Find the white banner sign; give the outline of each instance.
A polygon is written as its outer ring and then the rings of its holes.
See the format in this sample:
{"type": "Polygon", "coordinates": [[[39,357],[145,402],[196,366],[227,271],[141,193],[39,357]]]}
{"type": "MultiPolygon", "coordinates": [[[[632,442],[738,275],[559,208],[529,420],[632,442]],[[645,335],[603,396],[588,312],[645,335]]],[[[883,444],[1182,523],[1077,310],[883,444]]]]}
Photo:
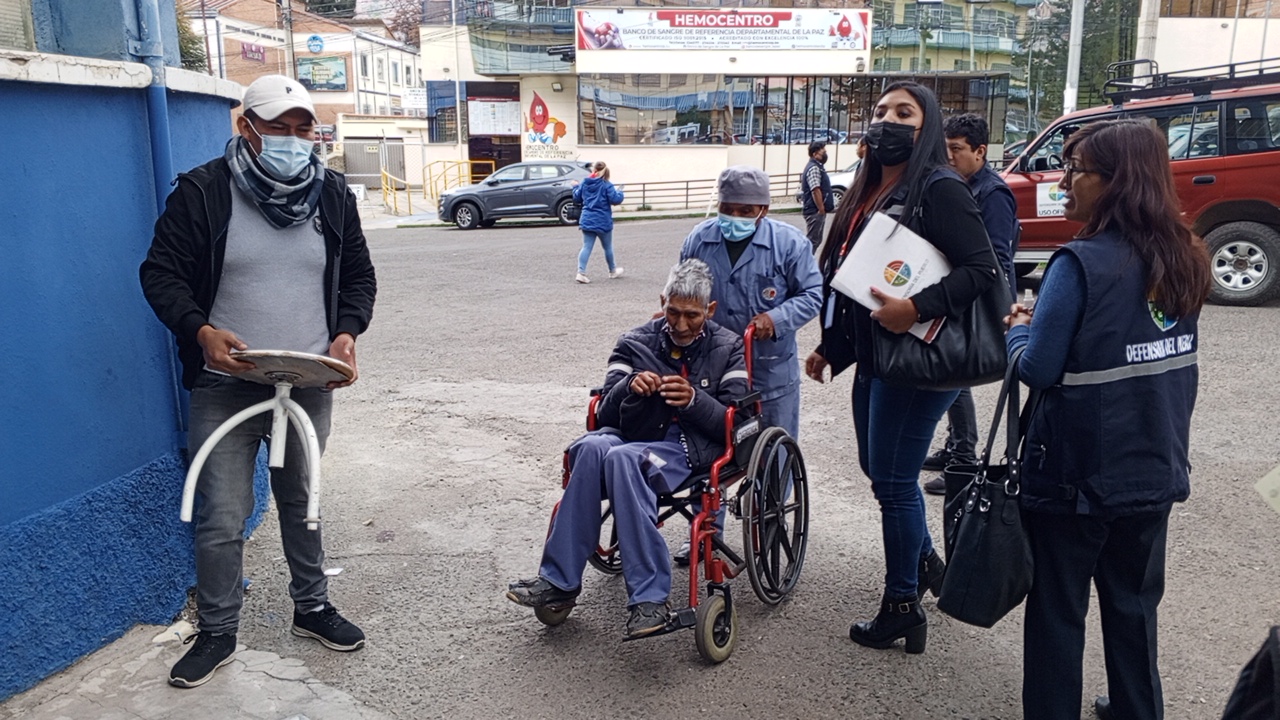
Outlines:
{"type": "Polygon", "coordinates": [[[402,107],[408,109],[427,109],[427,93],[425,88],[407,88],[403,91],[402,98],[402,107]]]}
{"type": "Polygon", "coordinates": [[[579,52],[646,50],[719,50],[742,51],[773,50],[828,50],[867,51],[870,43],[871,14],[869,10],[841,9],[789,9],[767,10],[725,9],[609,9],[577,10],[576,15],[577,48],[579,52]]]}

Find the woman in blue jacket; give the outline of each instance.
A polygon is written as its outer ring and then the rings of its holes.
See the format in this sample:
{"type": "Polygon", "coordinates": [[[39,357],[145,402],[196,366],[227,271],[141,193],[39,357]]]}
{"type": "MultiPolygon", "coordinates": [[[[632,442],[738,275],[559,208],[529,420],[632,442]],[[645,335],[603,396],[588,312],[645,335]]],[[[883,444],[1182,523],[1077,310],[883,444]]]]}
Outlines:
{"type": "Polygon", "coordinates": [[[609,181],[610,172],[604,161],[597,161],[592,168],[594,173],[574,188],[573,197],[582,207],[579,223],[583,236],[583,246],[579,254],[576,281],[585,284],[591,282],[585,273],[596,239],[600,241],[609,269],[609,276],[612,280],[623,275],[623,269],[615,265],[612,242],[613,219],[611,206],[622,204],[625,195],[609,181]]]}

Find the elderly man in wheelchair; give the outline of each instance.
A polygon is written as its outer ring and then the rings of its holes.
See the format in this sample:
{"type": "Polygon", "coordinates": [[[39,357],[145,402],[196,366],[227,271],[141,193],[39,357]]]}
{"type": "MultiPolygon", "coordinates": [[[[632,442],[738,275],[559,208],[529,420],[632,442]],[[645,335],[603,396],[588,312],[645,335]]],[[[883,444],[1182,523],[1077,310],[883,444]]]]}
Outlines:
{"type": "Polygon", "coordinates": [[[726,659],[736,640],[736,621],[726,580],[753,563],[753,587],[759,570],[772,591],[760,597],[773,605],[793,587],[802,560],[807,529],[807,493],[799,451],[781,429],[771,429],[768,458],[759,458],[759,419],[748,419],[758,411],[759,396],[750,392],[750,375],[743,338],[711,321],[715,312],[710,271],[700,260],[687,260],[672,269],[661,298],[664,314],[622,335],[610,356],[604,386],[596,392],[588,432],[567,448],[565,490],[553,516],[537,577],[510,584],[507,599],[532,609],[548,626],[561,623],[576,603],[587,561],[609,574],[621,570],[626,582],[629,613],[624,639],[633,639],[697,625],[699,651],[715,662],[726,659]],[[695,547],[689,607],[673,613],[670,608],[671,572],[667,546],[658,526],[677,512],[692,520],[691,537],[695,547]],[[744,532],[749,561],[743,561],[718,537],[713,522],[723,488],[754,473],[755,497],[733,505],[738,516],[742,505],[757,508],[754,526],[744,532]],[[698,608],[697,559],[703,557],[708,583],[708,607],[698,608]],[[602,523],[611,516],[613,525],[608,550],[600,545],[602,523]],[[734,456],[751,449],[753,469],[745,474],[734,456]],[[761,550],[766,545],[776,551],[770,579],[761,550]],[[702,508],[689,510],[697,498],[702,508]]]}

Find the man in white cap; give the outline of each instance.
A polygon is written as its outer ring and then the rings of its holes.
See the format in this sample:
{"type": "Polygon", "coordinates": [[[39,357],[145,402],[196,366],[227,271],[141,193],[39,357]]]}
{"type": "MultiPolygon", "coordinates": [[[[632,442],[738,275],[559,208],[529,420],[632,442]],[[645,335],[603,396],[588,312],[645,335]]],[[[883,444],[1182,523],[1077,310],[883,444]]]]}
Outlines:
{"type": "MultiPolygon", "coordinates": [[[[184,386],[191,390],[188,448],[193,452],[229,417],[274,395],[274,388],[233,377],[252,366],[234,353],[252,348],[327,354],[356,368],[355,339],[369,326],[377,284],[354,200],[342,175],[326,169],[312,153],[315,111],[306,89],[294,80],[276,75],[259,78],[247,88],[234,135],[222,156],[177,177],[140,272],[143,291],[154,312],[177,338],[184,386]]],[[[169,683],[186,689],[204,684],[234,653],[243,593],[243,549],[245,524],[255,505],[253,474],[259,445],[270,434],[270,413],[238,426],[212,452],[198,481],[195,545],[199,631],[189,652],[172,667],[169,683]]],[[[305,456],[296,432],[288,434],[285,468],[271,470],[271,488],[277,504],[283,545],[292,580],[289,589],[295,608],[292,631],[340,652],[364,647],[363,631],[342,617],[329,601],[320,531],[306,529],[307,477],[305,456]]],[[[291,396],[312,418],[322,450],[328,438],[334,386],[293,390],[291,396]]]]}
{"type": "MultiPolygon", "coordinates": [[[[780,427],[799,440],[800,370],[795,333],[818,314],[821,302],[822,280],[809,240],[797,227],[767,217],[771,199],[769,176],[758,168],[742,165],[725,168],[718,180],[719,213],[716,219],[709,219],[696,226],[684,242],[680,256],[681,261],[694,257],[708,264],[713,276],[712,298],[718,304],[717,322],[741,335],[749,325],[755,328],[753,359],[753,389],[762,393],[762,418],[766,426],[780,427]]],[[[688,564],[687,542],[675,555],[677,564],[688,564]]]]}

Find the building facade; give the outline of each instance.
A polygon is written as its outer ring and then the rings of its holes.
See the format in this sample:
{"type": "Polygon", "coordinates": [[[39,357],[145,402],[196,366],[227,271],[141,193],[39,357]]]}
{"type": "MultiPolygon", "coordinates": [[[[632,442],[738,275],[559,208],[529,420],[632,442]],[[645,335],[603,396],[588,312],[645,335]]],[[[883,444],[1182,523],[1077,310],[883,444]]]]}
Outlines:
{"type": "Polygon", "coordinates": [[[1272,20],[1280,20],[1280,2],[1272,0],[1144,0],[1139,24],[1140,32],[1138,57],[1156,60],[1160,72],[1174,72],[1212,66],[1280,58],[1280,24],[1271,28],[1272,20]]]}
{"type": "Polygon", "coordinates": [[[335,124],[339,114],[400,115],[417,111],[405,109],[405,92],[422,89],[427,72],[416,49],[394,39],[381,21],[351,25],[306,13],[301,2],[292,3],[292,34],[285,31],[279,5],[272,0],[183,0],[193,30],[207,41],[210,74],[244,85],[265,74],[292,74],[311,91],[321,124],[335,124]],[[291,44],[295,66],[290,73],[287,49],[291,44]]]}
{"type": "Polygon", "coordinates": [[[1020,44],[1034,0],[980,3],[879,0],[873,3],[829,1],[779,8],[784,3],[736,3],[732,10],[707,2],[656,1],[639,7],[510,0],[427,0],[421,53],[427,69],[428,157],[493,161],[498,167],[519,160],[549,159],[606,160],[624,182],[707,179],[728,163],[752,163],[774,174],[796,172],[807,160],[804,146],[816,138],[829,142],[833,168],[853,163],[855,143],[867,127],[869,111],[881,89],[895,79],[914,79],[934,88],[948,113],[979,112],[992,120],[994,144],[1001,144],[1007,119],[1025,119],[1025,51],[1020,44]],[[727,37],[718,23],[739,23],[727,37]],[[743,23],[765,23],[741,31],[743,23]]]}

